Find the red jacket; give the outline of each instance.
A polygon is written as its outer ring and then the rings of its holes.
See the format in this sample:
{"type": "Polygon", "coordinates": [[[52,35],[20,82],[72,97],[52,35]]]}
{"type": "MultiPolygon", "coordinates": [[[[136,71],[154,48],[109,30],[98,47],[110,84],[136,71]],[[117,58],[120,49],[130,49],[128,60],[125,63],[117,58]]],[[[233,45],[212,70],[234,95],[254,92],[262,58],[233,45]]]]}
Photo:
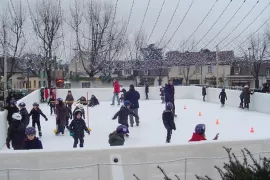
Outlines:
{"type": "Polygon", "coordinates": [[[120,93],[120,85],[118,81],[117,81],[113,84],[114,88],[114,93],[120,93]]]}
{"type": "Polygon", "coordinates": [[[46,87],[45,89],[45,92],[44,93],[45,99],[48,99],[49,95],[49,91],[46,87]]]}
{"type": "Polygon", "coordinates": [[[193,135],[191,139],[190,138],[189,142],[195,141],[197,141],[208,140],[202,135],[198,135],[200,134],[193,133],[193,135]]]}

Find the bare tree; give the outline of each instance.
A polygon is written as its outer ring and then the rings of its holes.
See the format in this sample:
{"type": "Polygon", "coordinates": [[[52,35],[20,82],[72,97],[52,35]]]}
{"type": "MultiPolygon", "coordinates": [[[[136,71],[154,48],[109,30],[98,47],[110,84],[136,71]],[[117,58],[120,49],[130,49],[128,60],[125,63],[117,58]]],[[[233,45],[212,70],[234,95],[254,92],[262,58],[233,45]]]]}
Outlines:
{"type": "Polygon", "coordinates": [[[98,73],[112,66],[112,62],[119,56],[122,49],[125,43],[125,27],[117,24],[115,21],[115,10],[113,5],[107,3],[103,3],[92,1],[85,5],[85,9],[81,8],[79,4],[75,0],[75,6],[71,10],[72,20],[69,24],[75,33],[76,37],[77,54],[79,61],[82,65],[84,70],[90,77],[94,77],[98,73]],[[86,24],[86,30],[83,30],[84,26],[82,25],[86,24]]]}
{"type": "MultiPolygon", "coordinates": [[[[20,57],[21,58],[25,45],[24,35],[23,30],[26,18],[25,11],[20,1],[18,4],[13,4],[13,1],[11,0],[8,6],[8,12],[4,15],[1,18],[0,39],[0,43],[4,49],[5,45],[7,53],[8,57],[8,65],[7,80],[11,77],[13,76],[14,72],[18,66],[19,62],[20,57]]],[[[4,61],[1,61],[0,64],[1,72],[4,72],[4,61]]]]}
{"type": "Polygon", "coordinates": [[[56,59],[53,54],[58,47],[59,45],[58,40],[61,36],[60,32],[59,34],[60,26],[62,23],[62,11],[59,0],[58,2],[51,0],[43,0],[41,4],[37,4],[34,12],[31,11],[30,6],[29,6],[33,28],[36,35],[41,44],[40,49],[42,53],[42,57],[43,57],[41,64],[42,68],[46,71],[48,83],[48,87],[51,87],[52,77],[52,70],[56,62],[56,59]]]}

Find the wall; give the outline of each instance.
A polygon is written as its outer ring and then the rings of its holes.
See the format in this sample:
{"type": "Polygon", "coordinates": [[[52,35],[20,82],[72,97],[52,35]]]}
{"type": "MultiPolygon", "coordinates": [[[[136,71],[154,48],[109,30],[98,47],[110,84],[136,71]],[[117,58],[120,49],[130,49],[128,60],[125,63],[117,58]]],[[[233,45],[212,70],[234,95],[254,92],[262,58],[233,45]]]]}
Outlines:
{"type": "Polygon", "coordinates": [[[0,148],[1,148],[5,145],[7,132],[7,111],[1,111],[0,114],[0,148]]]}
{"type": "MultiPolygon", "coordinates": [[[[91,88],[109,88],[113,86],[113,82],[108,83],[104,83],[101,81],[97,81],[97,80],[95,81],[71,81],[71,87],[74,88],[82,88],[82,83],[85,82],[90,82],[91,86],[91,88]]],[[[131,84],[135,84],[135,81],[131,81],[127,80],[124,81],[120,80],[119,82],[121,86],[129,86],[131,84]]]]}

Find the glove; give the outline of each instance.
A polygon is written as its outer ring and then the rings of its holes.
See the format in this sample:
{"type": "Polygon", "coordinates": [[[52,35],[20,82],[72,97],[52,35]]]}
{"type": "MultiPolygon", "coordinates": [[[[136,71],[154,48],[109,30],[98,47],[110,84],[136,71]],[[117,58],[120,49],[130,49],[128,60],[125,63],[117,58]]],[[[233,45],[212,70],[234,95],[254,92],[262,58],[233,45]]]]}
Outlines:
{"type": "Polygon", "coordinates": [[[173,130],[175,131],[176,130],[176,126],[173,130]]]}
{"type": "Polygon", "coordinates": [[[6,145],[8,149],[10,149],[10,145],[7,141],[6,144],[6,145]]]}
{"type": "Polygon", "coordinates": [[[48,121],[48,118],[44,119],[47,121],[48,121]]]}
{"type": "Polygon", "coordinates": [[[72,132],[70,132],[70,136],[72,136],[73,138],[74,134],[73,132],[72,132]]]}
{"type": "Polygon", "coordinates": [[[113,117],[112,120],[115,120],[116,118],[117,117],[113,117]]]}

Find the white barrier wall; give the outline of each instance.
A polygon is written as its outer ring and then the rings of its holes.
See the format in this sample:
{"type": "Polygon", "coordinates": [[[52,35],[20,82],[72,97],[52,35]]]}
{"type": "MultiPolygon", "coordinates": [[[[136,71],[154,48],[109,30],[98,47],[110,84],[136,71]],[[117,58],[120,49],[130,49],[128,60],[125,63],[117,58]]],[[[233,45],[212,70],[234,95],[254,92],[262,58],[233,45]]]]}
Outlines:
{"type": "MultiPolygon", "coordinates": [[[[169,145],[157,147],[114,148],[98,150],[70,150],[54,152],[45,151],[19,152],[21,151],[0,153],[0,169],[9,169],[16,168],[18,169],[0,171],[0,180],[13,180],[17,179],[24,180],[97,180],[134,180],[133,174],[136,174],[140,179],[157,180],[164,179],[161,172],[157,168],[158,165],[164,169],[168,175],[173,179],[174,175],[178,175],[182,180],[196,180],[195,175],[203,176],[207,175],[214,179],[220,179],[219,175],[214,166],[222,167],[224,162],[228,162],[227,154],[223,148],[223,146],[232,148],[235,155],[242,155],[240,150],[247,147],[253,153],[264,151],[270,151],[270,140],[261,140],[257,141],[224,142],[214,143],[192,143],[188,145],[179,145],[175,146],[169,145]],[[118,163],[113,162],[116,157],[118,159],[118,163]]],[[[261,157],[269,157],[269,153],[254,154],[254,158],[257,160],[261,157]]]]}
{"type": "Polygon", "coordinates": [[[3,111],[1,112],[0,113],[0,148],[1,148],[5,145],[7,132],[7,111],[3,111]]]}

